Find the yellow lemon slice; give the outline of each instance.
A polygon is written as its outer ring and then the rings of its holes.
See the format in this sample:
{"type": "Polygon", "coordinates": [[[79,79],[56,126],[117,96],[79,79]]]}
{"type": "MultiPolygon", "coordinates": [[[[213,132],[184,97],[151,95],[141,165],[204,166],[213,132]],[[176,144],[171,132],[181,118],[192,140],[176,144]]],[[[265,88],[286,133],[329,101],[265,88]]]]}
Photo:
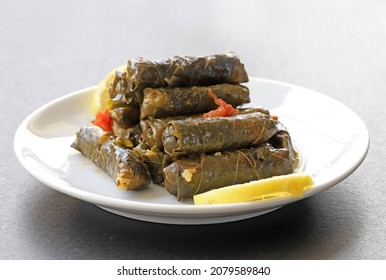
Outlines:
{"type": "Polygon", "coordinates": [[[126,65],[122,65],[122,66],[115,68],[108,73],[99,83],[97,87],[93,96],[92,103],[92,111],[94,115],[98,112],[106,108],[107,106],[108,101],[110,98],[109,94],[110,84],[114,81],[115,75],[117,70],[125,70],[127,66],[126,65]]]}
{"type": "Polygon", "coordinates": [[[309,174],[303,173],[294,173],[294,174],[275,176],[270,178],[257,180],[242,184],[238,184],[213,190],[193,196],[194,205],[220,204],[244,202],[274,198],[295,196],[296,197],[302,197],[305,190],[309,189],[310,187],[314,185],[313,177],[309,174]]]}

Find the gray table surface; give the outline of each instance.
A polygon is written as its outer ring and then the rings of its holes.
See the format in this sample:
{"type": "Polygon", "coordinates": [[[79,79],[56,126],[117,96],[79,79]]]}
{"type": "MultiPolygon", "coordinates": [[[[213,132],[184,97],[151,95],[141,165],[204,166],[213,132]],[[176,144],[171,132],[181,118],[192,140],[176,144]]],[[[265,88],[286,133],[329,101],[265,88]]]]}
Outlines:
{"type": "Polygon", "coordinates": [[[384,111],[386,98],[385,45],[386,1],[336,0],[310,1],[306,0],[248,1],[104,1],[98,0],[62,1],[2,1],[0,12],[0,88],[2,109],[0,141],[1,174],[0,179],[0,259],[386,259],[386,191],[384,179],[386,161],[384,111]],[[152,59],[169,57],[175,54],[202,54],[221,53],[229,50],[235,50],[244,62],[250,76],[262,77],[296,84],[319,91],[343,103],[355,111],[365,121],[371,136],[370,150],[362,165],[344,181],[324,192],[261,217],[224,224],[196,226],[163,225],[129,219],[111,214],[93,205],[52,190],[29,175],[17,160],[13,148],[13,138],[17,127],[26,116],[47,102],[76,90],[95,85],[106,72],[130,58],[141,56],[152,59]]]}

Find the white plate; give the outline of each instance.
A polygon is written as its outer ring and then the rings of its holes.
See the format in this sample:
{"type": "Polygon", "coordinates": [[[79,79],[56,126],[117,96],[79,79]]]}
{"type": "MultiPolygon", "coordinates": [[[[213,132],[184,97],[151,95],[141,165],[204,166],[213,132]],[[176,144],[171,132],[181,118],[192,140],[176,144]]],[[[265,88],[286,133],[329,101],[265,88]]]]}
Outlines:
{"type": "MultiPolygon", "coordinates": [[[[286,198],[244,203],[223,205],[195,206],[190,199],[179,203],[175,197],[166,192],[161,186],[153,185],[144,191],[125,192],[117,189],[112,179],[103,172],[89,160],[70,147],[80,126],[92,120],[91,101],[94,87],[72,93],[48,103],[34,112],[21,123],[15,134],[14,147],[18,159],[28,172],[41,182],[63,193],[94,204],[106,210],[119,215],[141,220],[161,223],[184,224],[203,224],[227,222],[249,218],[266,213],[298,200],[300,198],[286,198]]],[[[340,103],[318,92],[292,85],[253,77],[248,84],[251,94],[253,105],[260,105],[266,107],[286,125],[296,145],[303,157],[303,170],[314,174],[315,186],[305,193],[304,198],[325,190],[343,180],[359,166],[367,154],[369,143],[369,135],[366,126],[354,112],[340,103]]]]}

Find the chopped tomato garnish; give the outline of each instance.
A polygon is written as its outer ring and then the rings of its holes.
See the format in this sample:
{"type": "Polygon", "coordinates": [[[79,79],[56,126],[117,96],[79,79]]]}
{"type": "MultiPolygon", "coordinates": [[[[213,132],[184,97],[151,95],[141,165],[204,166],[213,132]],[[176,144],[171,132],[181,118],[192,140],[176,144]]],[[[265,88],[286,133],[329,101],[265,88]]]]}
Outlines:
{"type": "Polygon", "coordinates": [[[222,117],[231,116],[237,114],[240,110],[233,108],[233,106],[227,103],[222,99],[218,98],[214,92],[210,89],[208,89],[208,95],[214,99],[215,104],[219,106],[215,109],[203,114],[204,119],[205,118],[218,117],[222,117]]]}
{"type": "Polygon", "coordinates": [[[93,122],[94,125],[98,126],[106,131],[111,132],[112,132],[112,120],[111,120],[108,108],[104,109],[104,110],[97,113],[96,116],[95,120],[93,122]]]}

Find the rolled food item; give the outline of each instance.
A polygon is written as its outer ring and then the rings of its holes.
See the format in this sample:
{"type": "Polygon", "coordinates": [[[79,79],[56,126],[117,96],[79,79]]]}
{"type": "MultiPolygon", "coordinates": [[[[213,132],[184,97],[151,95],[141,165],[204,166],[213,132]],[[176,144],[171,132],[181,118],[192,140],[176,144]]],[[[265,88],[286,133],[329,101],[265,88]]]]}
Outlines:
{"type": "Polygon", "coordinates": [[[160,118],[171,116],[183,115],[207,112],[216,108],[218,108],[212,97],[208,94],[208,89],[211,89],[217,97],[222,99],[226,102],[234,107],[250,102],[249,90],[245,86],[233,84],[216,84],[218,85],[206,86],[180,87],[145,88],[143,92],[144,96],[141,108],[141,120],[149,117],[160,118]]]}
{"type": "Polygon", "coordinates": [[[186,116],[182,115],[178,116],[163,118],[153,118],[151,117],[145,120],[140,120],[140,124],[142,132],[142,138],[145,143],[150,147],[156,147],[159,149],[163,149],[162,135],[169,122],[173,120],[177,120],[194,118],[195,119],[200,118],[203,116],[201,115],[192,115],[186,116]]]}
{"type": "Polygon", "coordinates": [[[111,118],[113,122],[113,129],[116,135],[120,133],[119,131],[123,129],[124,130],[132,127],[138,124],[139,122],[139,107],[135,105],[130,105],[123,107],[115,108],[109,111],[111,118]]]}
{"type": "MultiPolygon", "coordinates": [[[[184,115],[162,118],[153,118],[151,117],[145,120],[141,120],[140,124],[142,131],[142,137],[144,141],[150,148],[155,146],[159,149],[163,149],[162,135],[169,122],[173,120],[189,119],[193,119],[202,118],[202,114],[195,114],[193,115],[184,115]]],[[[262,107],[258,107],[254,108],[243,108],[239,109],[239,114],[247,114],[257,112],[270,116],[270,114],[268,110],[262,107]]]]}
{"type": "Polygon", "coordinates": [[[151,180],[146,165],[134,155],[132,151],[117,144],[115,137],[94,125],[85,125],[76,133],[76,139],[72,145],[73,149],[74,148],[93,161],[97,165],[105,171],[109,176],[113,178],[118,188],[124,190],[131,190],[144,188],[148,186],[151,180]]]}
{"type": "Polygon", "coordinates": [[[142,143],[137,146],[133,148],[133,152],[140,158],[141,158],[148,168],[152,181],[156,184],[163,185],[164,179],[163,169],[171,163],[171,159],[169,155],[160,150],[157,147],[149,148],[146,144],[142,143]]]}
{"type": "Polygon", "coordinates": [[[127,67],[127,82],[126,93],[132,93],[140,91],[147,87],[155,88],[158,87],[172,87],[201,85],[203,86],[224,83],[238,84],[239,83],[248,82],[248,76],[246,71],[238,56],[232,52],[227,53],[203,56],[175,56],[167,59],[157,60],[148,60],[143,58],[139,58],[135,60],[129,59],[127,67]]]}
{"type": "Polygon", "coordinates": [[[139,124],[136,125],[127,129],[117,129],[119,130],[114,129],[114,133],[117,138],[117,143],[127,148],[131,148],[135,147],[141,143],[142,141],[141,137],[142,133],[142,132],[141,128],[139,124]]]}
{"type": "Polygon", "coordinates": [[[267,141],[262,144],[253,148],[219,152],[211,154],[202,154],[176,160],[164,169],[165,180],[164,185],[167,191],[175,196],[179,199],[191,197],[197,194],[211,190],[227,186],[271,177],[277,175],[281,175],[288,174],[293,172],[293,165],[290,159],[289,151],[286,149],[277,149],[272,146],[267,141]]]}
{"type": "Polygon", "coordinates": [[[137,105],[138,103],[134,95],[127,95],[128,89],[128,83],[127,70],[118,69],[115,73],[115,76],[113,81],[110,86],[109,93],[110,97],[109,104],[108,104],[110,109],[114,108],[119,107],[125,106],[125,104],[132,104],[137,105]]]}
{"type": "Polygon", "coordinates": [[[104,142],[112,136],[112,134],[95,125],[86,125],[81,127],[79,131],[76,134],[76,140],[72,143],[71,147],[79,151],[85,156],[93,161],[95,161],[101,146],[104,142]]]}
{"type": "Polygon", "coordinates": [[[127,71],[117,70],[115,79],[110,88],[110,93],[111,103],[116,107],[126,104],[141,104],[143,99],[143,89],[147,87],[153,88],[166,87],[178,87],[205,86],[224,83],[237,84],[249,81],[248,76],[246,71],[238,56],[232,52],[227,53],[203,56],[175,56],[167,59],[155,60],[149,60],[142,58],[128,60],[127,71]]]}
{"type": "Polygon", "coordinates": [[[163,146],[166,153],[173,157],[204,153],[208,153],[233,149],[246,148],[257,145],[268,140],[276,133],[277,129],[275,122],[272,118],[260,112],[234,115],[229,117],[221,117],[201,119],[199,121],[192,119],[170,121],[165,129],[163,133],[163,146]]]}
{"type": "Polygon", "coordinates": [[[299,164],[299,160],[298,153],[294,148],[291,137],[286,127],[279,121],[275,121],[278,131],[269,139],[269,143],[275,147],[275,148],[282,149],[287,149],[289,152],[290,158],[295,167],[299,164]]]}

